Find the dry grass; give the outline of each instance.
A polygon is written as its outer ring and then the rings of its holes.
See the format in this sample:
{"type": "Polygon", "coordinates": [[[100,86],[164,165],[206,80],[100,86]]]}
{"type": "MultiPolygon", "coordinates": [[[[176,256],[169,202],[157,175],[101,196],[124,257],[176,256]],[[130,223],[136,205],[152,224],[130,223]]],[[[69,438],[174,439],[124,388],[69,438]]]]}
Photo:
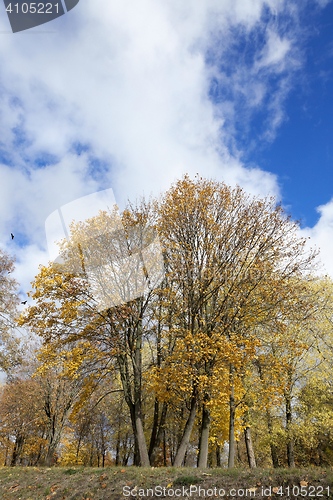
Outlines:
{"type": "Polygon", "coordinates": [[[257,469],[253,471],[245,469],[209,469],[201,470],[190,468],[140,468],[130,467],[90,468],[74,467],[59,468],[14,467],[16,468],[0,468],[0,494],[2,500],[110,500],[131,499],[191,498],[195,500],[201,498],[227,498],[237,500],[241,498],[259,498],[268,500],[294,498],[333,498],[333,472],[331,468],[327,469],[314,468],[308,469],[257,469]],[[301,493],[301,486],[303,486],[303,497],[301,493]]]}

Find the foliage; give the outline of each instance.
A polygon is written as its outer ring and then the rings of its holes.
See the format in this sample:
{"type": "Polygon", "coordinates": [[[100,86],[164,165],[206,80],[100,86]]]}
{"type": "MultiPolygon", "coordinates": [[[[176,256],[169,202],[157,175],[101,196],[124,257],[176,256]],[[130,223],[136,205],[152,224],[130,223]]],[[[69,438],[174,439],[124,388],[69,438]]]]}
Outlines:
{"type": "Polygon", "coordinates": [[[18,283],[10,275],[14,270],[14,265],[15,259],[11,257],[0,248],[0,369],[8,372],[12,368],[18,364],[21,358],[20,342],[17,336],[14,335],[15,321],[18,311],[17,307],[19,303],[18,292],[18,283]]]}
{"type": "Polygon", "coordinates": [[[226,464],[226,443],[229,447],[228,465],[244,465],[252,452],[259,466],[333,464],[331,380],[333,282],[327,277],[314,277],[316,252],[305,252],[305,241],[299,237],[298,226],[273,199],[252,197],[238,187],[233,189],[216,181],[185,176],[158,199],[130,205],[118,217],[116,207],[89,220],[71,224],[70,241],[60,242],[61,258],[58,263],[41,266],[30,293],[33,302],[17,321],[41,339],[32,376],[12,378],[2,390],[0,437],[4,463],[56,463],[65,467],[120,465],[191,465],[217,467],[226,464]],[[146,248],[156,249],[157,235],[163,254],[165,274],[162,280],[148,281],[159,262],[146,248]],[[19,416],[10,420],[10,411],[19,416]]]}

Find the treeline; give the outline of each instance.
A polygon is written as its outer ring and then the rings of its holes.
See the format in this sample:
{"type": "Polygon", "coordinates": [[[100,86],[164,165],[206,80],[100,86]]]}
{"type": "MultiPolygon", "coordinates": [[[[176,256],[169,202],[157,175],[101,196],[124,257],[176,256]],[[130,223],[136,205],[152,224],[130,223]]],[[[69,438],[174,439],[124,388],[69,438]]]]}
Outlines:
{"type": "Polygon", "coordinates": [[[223,465],[284,466],[333,465],[332,320],[332,282],[329,277],[318,277],[316,252],[306,249],[306,241],[299,236],[299,227],[272,198],[257,198],[219,182],[185,176],[159,198],[132,204],[118,216],[115,207],[86,221],[72,224],[70,241],[60,243],[61,259],[41,268],[33,283],[32,302],[14,323],[25,328],[41,340],[37,348],[29,347],[30,355],[13,342],[10,332],[15,316],[15,285],[8,272],[13,263],[9,257],[1,254],[1,292],[3,333],[2,366],[9,375],[1,390],[0,413],[0,459],[4,465],[115,465],[219,467],[223,465]]]}

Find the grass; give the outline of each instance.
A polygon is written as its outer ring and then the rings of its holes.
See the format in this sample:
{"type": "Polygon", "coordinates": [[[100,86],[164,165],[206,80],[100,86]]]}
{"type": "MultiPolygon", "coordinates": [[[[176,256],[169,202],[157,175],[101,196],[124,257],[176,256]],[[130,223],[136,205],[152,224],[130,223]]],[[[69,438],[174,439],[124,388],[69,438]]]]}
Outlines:
{"type": "Polygon", "coordinates": [[[306,498],[319,500],[333,497],[333,472],[332,468],[288,469],[259,469],[251,470],[244,468],[226,469],[160,468],[110,467],[106,468],[58,467],[51,468],[33,467],[17,467],[13,468],[0,468],[0,500],[119,500],[175,498],[185,499],[189,497],[195,500],[205,498],[228,498],[229,500],[252,497],[268,500],[281,499],[306,498]],[[180,492],[181,496],[171,495],[172,490],[180,492]],[[297,494],[302,485],[305,495],[297,494]],[[161,493],[156,495],[157,487],[161,488],[161,493]],[[199,497],[199,487],[201,492],[199,497]]]}
{"type": "Polygon", "coordinates": [[[199,483],[203,481],[203,479],[195,476],[179,476],[181,477],[177,477],[173,482],[173,485],[177,485],[178,484],[183,485],[187,484],[188,485],[199,483]]]}

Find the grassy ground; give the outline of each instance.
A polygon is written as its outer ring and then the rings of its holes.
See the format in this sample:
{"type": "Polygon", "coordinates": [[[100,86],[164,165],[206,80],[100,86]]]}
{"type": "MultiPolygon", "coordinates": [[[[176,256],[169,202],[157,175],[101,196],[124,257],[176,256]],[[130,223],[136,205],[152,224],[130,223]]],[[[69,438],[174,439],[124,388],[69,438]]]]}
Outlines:
{"type": "Polygon", "coordinates": [[[145,499],[178,498],[182,499],[191,498],[195,500],[201,498],[225,498],[237,500],[243,498],[257,498],[269,500],[281,499],[310,498],[321,499],[333,498],[333,472],[331,468],[327,469],[314,468],[308,469],[257,469],[253,471],[242,469],[209,469],[201,470],[190,468],[130,468],[112,467],[103,469],[99,468],[57,468],[17,467],[13,468],[0,468],[0,498],[4,500],[108,500],[145,499]]]}

